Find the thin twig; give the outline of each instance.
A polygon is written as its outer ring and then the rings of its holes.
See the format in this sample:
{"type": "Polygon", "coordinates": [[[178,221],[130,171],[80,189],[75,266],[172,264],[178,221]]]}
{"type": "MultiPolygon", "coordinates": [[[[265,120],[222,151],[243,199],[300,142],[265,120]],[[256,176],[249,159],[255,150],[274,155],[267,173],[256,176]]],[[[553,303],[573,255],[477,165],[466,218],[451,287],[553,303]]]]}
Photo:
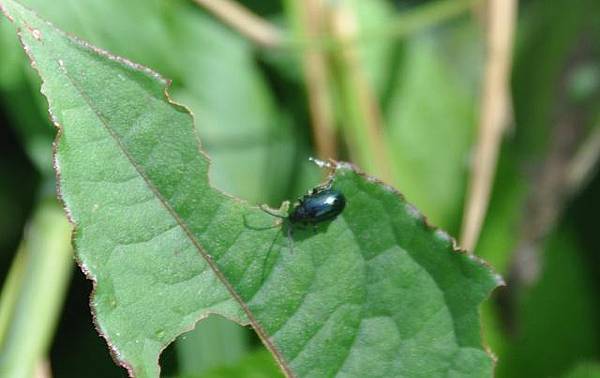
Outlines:
{"type": "MultiPolygon", "coordinates": [[[[321,159],[335,159],[337,155],[335,132],[335,120],[333,112],[333,101],[331,97],[329,76],[326,57],[323,51],[314,49],[303,51],[303,69],[307,88],[313,138],[316,146],[317,156],[321,159]]],[[[298,8],[299,18],[306,37],[313,39],[319,38],[323,33],[324,16],[322,0],[303,0],[298,8]]]]}
{"type": "Polygon", "coordinates": [[[503,133],[510,120],[510,110],[509,79],[512,56],[512,42],[516,19],[517,0],[489,0],[487,6],[487,13],[489,29],[487,39],[487,58],[482,93],[482,98],[478,140],[475,149],[473,165],[464,212],[461,234],[461,245],[469,251],[473,251],[478,239],[487,209],[496,168],[497,159],[503,133]]]}
{"type": "Polygon", "coordinates": [[[595,128],[579,149],[569,164],[567,171],[566,180],[567,191],[570,197],[572,196],[584,187],[595,172],[600,161],[600,125],[595,127],[595,128]]]}
{"type": "Polygon", "coordinates": [[[553,134],[548,154],[533,183],[533,187],[526,206],[527,210],[527,216],[521,227],[521,236],[515,250],[509,280],[516,286],[530,286],[538,279],[542,263],[540,247],[542,242],[556,225],[569,201],[583,188],[596,169],[600,156],[600,129],[595,129],[588,137],[581,141],[581,128],[582,120],[571,116],[560,122],[553,134]]]}
{"type": "Polygon", "coordinates": [[[279,46],[283,39],[281,30],[262,18],[254,14],[249,10],[240,4],[230,0],[192,0],[207,10],[252,41],[264,47],[272,47],[279,46]]]}
{"type": "Polygon", "coordinates": [[[402,38],[461,15],[483,0],[441,0],[425,4],[408,11],[400,13],[394,21],[377,29],[365,30],[351,39],[343,43],[336,39],[325,35],[309,36],[298,36],[290,39],[285,32],[261,18],[242,6],[230,0],[192,0],[232,27],[252,41],[262,46],[269,48],[273,47],[296,50],[300,49],[329,51],[344,48],[346,44],[367,44],[375,40],[388,39],[398,39],[402,38]]]}
{"type": "Polygon", "coordinates": [[[411,10],[401,12],[391,21],[376,28],[365,29],[354,35],[348,36],[343,40],[329,35],[322,35],[316,38],[297,38],[283,39],[280,48],[297,50],[310,49],[328,51],[334,51],[344,49],[349,46],[364,45],[383,39],[395,40],[403,38],[459,16],[470,10],[475,5],[485,0],[441,0],[424,4],[411,10]]]}
{"type": "Polygon", "coordinates": [[[536,167],[532,176],[531,189],[526,202],[522,220],[519,229],[517,244],[512,255],[512,262],[508,279],[514,289],[531,285],[538,279],[543,262],[540,248],[547,236],[556,225],[569,199],[569,170],[577,155],[578,146],[581,142],[582,136],[582,115],[570,112],[561,115],[556,125],[552,128],[547,153],[542,163],[536,167]]]}

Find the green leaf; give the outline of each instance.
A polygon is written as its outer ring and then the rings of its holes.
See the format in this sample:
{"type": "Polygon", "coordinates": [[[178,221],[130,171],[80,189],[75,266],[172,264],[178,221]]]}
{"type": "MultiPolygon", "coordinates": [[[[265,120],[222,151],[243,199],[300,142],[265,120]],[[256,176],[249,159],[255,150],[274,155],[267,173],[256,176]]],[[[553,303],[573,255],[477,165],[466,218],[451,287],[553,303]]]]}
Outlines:
{"type": "Polygon", "coordinates": [[[2,51],[2,58],[0,61],[0,87],[10,87],[14,85],[15,79],[19,77],[20,71],[20,55],[21,53],[18,48],[18,45],[12,36],[12,30],[10,30],[10,25],[6,22],[0,22],[0,51],[2,51]]]}
{"type": "MultiPolygon", "coordinates": [[[[198,131],[216,169],[211,169],[211,182],[219,188],[246,199],[267,201],[271,197],[282,198],[288,188],[287,179],[292,172],[290,161],[295,152],[288,130],[288,123],[282,122],[260,70],[254,60],[254,51],[242,38],[188,2],[173,0],[130,0],[125,2],[117,0],[57,0],[50,2],[42,0],[27,0],[23,2],[66,30],[89,40],[96,45],[156,68],[176,81],[170,93],[174,98],[185,102],[195,114],[201,115],[201,122],[197,122],[198,131]],[[136,14],[136,22],[131,22],[131,14],[136,14]]],[[[0,62],[0,83],[7,91],[3,99],[24,145],[37,166],[49,177],[54,178],[51,163],[51,143],[54,133],[47,116],[47,104],[39,92],[39,79],[36,74],[22,75],[28,65],[9,22],[1,22],[0,36],[2,58],[0,62]],[[4,77],[17,84],[9,86],[4,84],[4,77]],[[13,65],[13,55],[20,59],[13,65]],[[14,65],[17,72],[7,71],[14,65]],[[32,94],[40,100],[32,102],[32,94]]],[[[190,350],[179,353],[179,357],[198,355],[197,346],[187,341],[182,348],[190,350]]],[[[198,357],[187,362],[179,358],[181,366],[198,366],[198,357]]],[[[247,336],[248,330],[237,328],[239,335],[230,342],[247,336]]],[[[226,325],[219,329],[232,337],[226,325]]],[[[223,335],[213,334],[215,338],[223,339],[223,335]]],[[[228,351],[237,349],[229,345],[228,351]]]]}
{"type": "Polygon", "coordinates": [[[491,376],[494,362],[482,345],[478,307],[500,280],[475,257],[457,250],[448,234],[427,225],[420,213],[391,188],[361,174],[347,164],[337,164],[331,183],[346,195],[348,204],[342,215],[329,224],[320,225],[317,231],[295,228],[292,240],[288,240],[281,221],[250,205],[210,187],[208,180],[208,161],[199,148],[192,119],[187,109],[172,103],[164,94],[167,82],[153,71],[109,54],[61,32],[12,0],[1,0],[3,11],[15,24],[25,48],[43,80],[42,90],[48,99],[51,115],[60,132],[55,155],[60,192],[76,229],[74,241],[81,267],[95,284],[92,305],[98,329],[107,340],[116,360],[136,376],[158,376],[158,354],[176,337],[213,312],[253,327],[288,376],[370,375],[405,376],[491,376]]]}
{"type": "Polygon", "coordinates": [[[387,134],[393,146],[393,159],[398,185],[407,196],[412,201],[434,222],[454,232],[458,231],[458,222],[461,213],[473,130],[476,120],[474,112],[477,86],[476,71],[461,72],[459,67],[479,67],[480,54],[478,33],[471,22],[464,20],[454,25],[415,36],[406,42],[404,55],[399,72],[392,85],[391,94],[385,112],[388,127],[387,134]],[[447,62],[461,62],[461,64],[451,64],[447,62]]]}

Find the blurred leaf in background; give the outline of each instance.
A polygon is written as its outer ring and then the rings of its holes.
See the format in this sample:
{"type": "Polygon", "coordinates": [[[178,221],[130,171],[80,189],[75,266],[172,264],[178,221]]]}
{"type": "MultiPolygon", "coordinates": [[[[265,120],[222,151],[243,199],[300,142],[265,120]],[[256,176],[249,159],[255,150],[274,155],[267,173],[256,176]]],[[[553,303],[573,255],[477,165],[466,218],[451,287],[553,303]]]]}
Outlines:
{"type": "Polygon", "coordinates": [[[458,22],[423,33],[406,41],[403,54],[387,104],[387,124],[399,187],[432,221],[457,234],[463,201],[469,164],[469,157],[476,117],[476,96],[479,81],[481,61],[480,32],[472,20],[464,19],[458,22]]]}
{"type": "Polygon", "coordinates": [[[538,377],[561,376],[579,362],[593,359],[600,354],[600,340],[596,337],[589,337],[600,333],[600,316],[599,307],[600,303],[592,277],[585,267],[585,260],[571,227],[565,225],[550,238],[544,249],[544,269],[541,277],[535,286],[520,293],[516,317],[518,323],[515,327],[513,339],[499,362],[497,373],[499,377],[538,377]],[[556,343],[548,342],[556,339],[556,343]]]}

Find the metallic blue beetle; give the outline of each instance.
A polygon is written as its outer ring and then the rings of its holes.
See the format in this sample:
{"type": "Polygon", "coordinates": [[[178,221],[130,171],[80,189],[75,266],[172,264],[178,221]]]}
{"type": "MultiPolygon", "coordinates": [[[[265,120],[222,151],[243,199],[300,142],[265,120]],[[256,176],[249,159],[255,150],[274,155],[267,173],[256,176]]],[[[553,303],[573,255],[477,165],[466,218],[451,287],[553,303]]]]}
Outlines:
{"type": "Polygon", "coordinates": [[[318,188],[312,191],[298,200],[289,214],[286,216],[274,213],[262,206],[261,209],[271,215],[286,220],[288,223],[287,232],[291,250],[293,250],[292,236],[292,232],[296,224],[308,225],[312,225],[314,229],[320,223],[335,219],[344,210],[346,203],[346,199],[342,193],[327,186],[318,188]]]}
{"type": "Polygon", "coordinates": [[[330,188],[326,188],[306,195],[300,199],[287,218],[292,225],[298,223],[316,225],[322,222],[334,219],[344,210],[346,203],[344,195],[340,192],[330,188]]]}

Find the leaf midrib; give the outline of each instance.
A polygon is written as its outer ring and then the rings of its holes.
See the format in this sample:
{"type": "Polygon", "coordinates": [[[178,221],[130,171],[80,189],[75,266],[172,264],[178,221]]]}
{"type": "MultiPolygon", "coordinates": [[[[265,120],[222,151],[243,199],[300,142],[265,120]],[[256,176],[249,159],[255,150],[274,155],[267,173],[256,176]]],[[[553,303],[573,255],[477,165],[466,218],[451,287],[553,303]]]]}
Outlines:
{"type": "MultiPolygon", "coordinates": [[[[148,188],[167,211],[183,231],[194,247],[200,254],[229,292],[232,297],[238,302],[246,314],[253,327],[263,342],[275,357],[287,377],[294,377],[284,357],[270,340],[269,336],[254,316],[244,301],[227,279],[207,252],[205,251],[187,225],[162,195],[152,181],[129,153],[121,142],[117,133],[112,129],[104,116],[93,105],[91,99],[68,72],[61,60],[52,55],[52,59],[57,63],[59,69],[73,86],[77,92],[93,112],[101,125],[115,142],[119,149],[140,176],[148,188]]],[[[86,50],[90,49],[89,44],[63,32],[51,23],[40,19],[36,13],[32,12],[38,20],[48,25],[56,32],[86,50]]],[[[123,65],[127,60],[113,56],[107,52],[99,49],[92,49],[92,52],[123,65]]],[[[27,46],[22,28],[17,27],[20,40],[23,45],[27,46]]],[[[160,78],[158,74],[145,67],[144,73],[160,78]]],[[[60,131],[64,129],[51,114],[52,121],[60,131]]],[[[30,30],[35,30],[26,21],[19,21],[30,30]]],[[[37,61],[26,47],[27,54],[32,62],[37,61]]],[[[62,135],[59,131],[56,143],[58,144],[62,135]]],[[[165,95],[166,100],[171,106],[175,105],[165,95]]],[[[44,92],[45,97],[50,101],[50,97],[44,92]]],[[[139,66],[135,65],[136,70],[140,71],[139,66]]],[[[39,70],[34,64],[33,69],[39,70]]],[[[9,19],[14,22],[11,15],[9,19]]],[[[49,51],[54,51],[50,47],[49,51]]],[[[162,80],[162,84],[167,81],[162,80]]]]}

